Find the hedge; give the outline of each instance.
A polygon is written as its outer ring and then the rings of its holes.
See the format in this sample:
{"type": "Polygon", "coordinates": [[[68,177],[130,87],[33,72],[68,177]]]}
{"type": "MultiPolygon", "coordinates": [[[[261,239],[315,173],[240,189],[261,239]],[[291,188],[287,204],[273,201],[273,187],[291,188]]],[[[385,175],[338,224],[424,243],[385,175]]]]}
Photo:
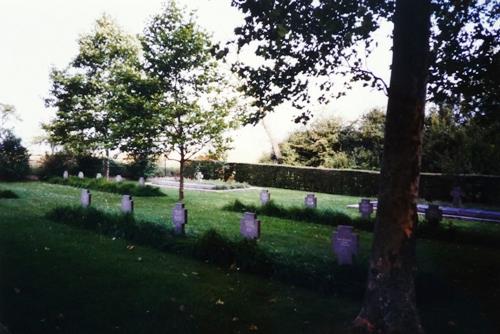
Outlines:
{"type": "MultiPolygon", "coordinates": [[[[244,182],[255,186],[280,188],[315,192],[355,196],[372,197],[378,195],[379,181],[379,171],[374,171],[343,169],[333,169],[265,164],[231,163],[225,163],[217,161],[194,161],[189,163],[188,173],[194,173],[186,176],[193,176],[196,170],[201,171],[206,179],[226,179],[233,178],[239,182],[244,182]]],[[[478,175],[451,175],[432,173],[422,173],[420,180],[420,197],[429,200],[440,200],[447,201],[451,199],[450,192],[453,186],[459,185],[465,193],[464,200],[468,202],[477,202],[489,204],[500,204],[500,176],[478,175]]]]}

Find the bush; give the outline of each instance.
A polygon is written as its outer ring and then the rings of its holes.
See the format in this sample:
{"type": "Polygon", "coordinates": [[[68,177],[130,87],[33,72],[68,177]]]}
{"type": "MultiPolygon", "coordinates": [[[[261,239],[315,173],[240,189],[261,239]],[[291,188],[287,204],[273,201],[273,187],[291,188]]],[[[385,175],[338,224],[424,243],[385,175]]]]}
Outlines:
{"type": "Polygon", "coordinates": [[[16,137],[12,133],[8,132],[7,133],[0,143],[0,180],[9,181],[21,180],[26,178],[30,171],[29,160],[30,155],[29,155],[27,150],[21,143],[21,139],[16,137]]]}
{"type": "Polygon", "coordinates": [[[4,190],[0,189],[0,198],[11,199],[19,198],[19,196],[14,192],[10,190],[4,190]]]}
{"type": "Polygon", "coordinates": [[[113,181],[109,181],[103,178],[99,179],[84,178],[82,179],[73,176],[66,179],[66,180],[60,177],[54,177],[47,180],[49,183],[65,185],[71,186],[79,188],[91,189],[105,192],[116,193],[124,195],[126,194],[139,197],[166,196],[159,188],[146,185],[141,187],[137,182],[127,181],[117,182],[113,181]]]}

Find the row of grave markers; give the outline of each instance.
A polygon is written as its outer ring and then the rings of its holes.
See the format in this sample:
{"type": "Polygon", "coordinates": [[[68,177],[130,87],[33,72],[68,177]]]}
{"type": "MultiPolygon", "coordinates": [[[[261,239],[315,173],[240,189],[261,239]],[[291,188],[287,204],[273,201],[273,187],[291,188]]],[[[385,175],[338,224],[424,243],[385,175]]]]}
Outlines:
{"type": "MultiPolygon", "coordinates": [[[[333,234],[332,239],[332,248],[337,257],[337,262],[341,265],[353,263],[353,257],[358,254],[359,246],[359,235],[353,232],[353,227],[349,226],[339,225],[333,234]]],[[[245,212],[240,221],[240,233],[245,239],[252,240],[260,239],[261,234],[261,222],[255,213],[249,212],[245,212]]],[[[181,235],[185,234],[185,226],[188,221],[188,211],[183,203],[178,202],[172,210],[172,222],[175,234],[181,235]]],[[[123,195],[121,201],[121,211],[125,214],[133,214],[134,208],[134,202],[132,196],[128,195],[123,195]]],[[[83,189],[81,193],[80,200],[82,206],[88,208],[91,204],[91,192],[87,189],[83,189]]]]}
{"type": "MultiPolygon", "coordinates": [[[[140,186],[144,186],[145,184],[145,179],[144,177],[140,177],[138,181],[140,186]]],[[[120,175],[116,175],[115,177],[115,181],[117,182],[121,182],[123,181],[123,177],[120,175]]],[[[68,171],[64,171],[63,174],[63,179],[68,179],[69,177],[69,173],[68,171]]],[[[84,177],[84,173],[80,171],[77,176],[79,177],[77,178],[83,179],[84,177]]],[[[96,175],[96,179],[100,179],[103,177],[101,173],[97,173],[96,175]]]]}
{"type": "MultiPolygon", "coordinates": [[[[440,205],[429,204],[425,212],[425,217],[428,222],[432,224],[437,224],[441,221],[443,217],[443,213],[439,206],[440,205]]],[[[358,205],[358,209],[363,219],[369,219],[374,211],[374,205],[370,199],[363,198],[358,205]]],[[[317,197],[311,193],[306,195],[304,199],[304,203],[307,208],[313,209],[317,208],[317,197]]],[[[270,201],[271,195],[268,190],[262,190],[260,194],[260,200],[262,205],[266,205],[270,201]]],[[[453,189],[458,194],[460,191],[460,196],[463,196],[459,189],[453,189]]]]}

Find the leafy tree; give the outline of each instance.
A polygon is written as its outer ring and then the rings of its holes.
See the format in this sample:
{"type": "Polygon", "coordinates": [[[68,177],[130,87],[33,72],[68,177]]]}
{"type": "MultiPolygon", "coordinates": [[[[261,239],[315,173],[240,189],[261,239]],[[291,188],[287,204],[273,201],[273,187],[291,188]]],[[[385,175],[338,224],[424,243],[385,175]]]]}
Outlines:
{"type": "MultiPolygon", "coordinates": [[[[401,333],[423,333],[415,303],[414,275],[416,270],[415,231],[417,220],[416,204],[418,192],[425,104],[428,97],[436,102],[446,99],[452,105],[465,104],[471,112],[499,110],[498,80],[489,73],[498,63],[499,45],[498,0],[455,1],[447,0],[364,0],[360,1],[328,0],[313,1],[309,0],[288,1],[280,0],[233,0],[233,4],[246,13],[245,24],[236,30],[238,47],[256,42],[256,53],[267,61],[257,67],[241,64],[235,67],[245,82],[244,89],[254,99],[258,110],[253,116],[254,122],[285,100],[291,100],[296,108],[304,108],[310,101],[310,82],[318,84],[324,93],[319,100],[328,100],[333,84],[331,76],[337,74],[348,74],[355,80],[360,80],[386,91],[388,95],[383,158],[377,216],[365,300],[361,311],[355,321],[355,327],[368,332],[401,333]],[[389,86],[364,67],[361,53],[371,51],[375,45],[374,34],[384,20],[394,24],[391,75],[389,86]]],[[[298,120],[307,120],[309,116],[306,109],[298,120]]]]}
{"type": "Polygon", "coordinates": [[[13,119],[19,119],[19,117],[17,116],[15,107],[11,105],[0,103],[0,140],[4,138],[9,134],[11,130],[8,126],[10,121],[13,119]]]}
{"type": "Polygon", "coordinates": [[[46,101],[47,106],[56,108],[56,118],[50,123],[44,126],[45,130],[49,133],[51,142],[63,145],[68,149],[79,153],[96,152],[104,152],[106,157],[104,169],[105,174],[109,178],[109,163],[110,151],[118,147],[119,138],[114,134],[115,129],[121,127],[116,121],[114,106],[115,90],[118,74],[131,67],[138,66],[138,55],[140,47],[135,38],[122,32],[108,16],[104,15],[96,21],[95,31],[80,38],[79,42],[79,51],[77,55],[65,70],[53,69],[50,76],[52,84],[50,96],[46,101]]]}
{"type": "Polygon", "coordinates": [[[234,125],[230,113],[235,101],[227,97],[225,90],[225,81],[218,70],[217,63],[212,54],[213,46],[207,33],[203,31],[195,24],[194,19],[178,7],[174,1],[169,1],[161,14],[154,16],[145,30],[142,40],[145,63],[145,73],[155,82],[148,98],[153,104],[154,115],[148,118],[152,121],[152,130],[156,131],[155,138],[156,150],[179,162],[180,172],[179,201],[184,199],[184,170],[186,161],[203,150],[210,149],[219,154],[227,149],[230,141],[223,133],[234,125]]]}
{"type": "Polygon", "coordinates": [[[24,179],[28,174],[30,170],[29,161],[30,156],[26,148],[21,143],[21,139],[16,137],[11,131],[7,131],[1,139],[0,137],[0,180],[6,180],[11,181],[24,179]]]}

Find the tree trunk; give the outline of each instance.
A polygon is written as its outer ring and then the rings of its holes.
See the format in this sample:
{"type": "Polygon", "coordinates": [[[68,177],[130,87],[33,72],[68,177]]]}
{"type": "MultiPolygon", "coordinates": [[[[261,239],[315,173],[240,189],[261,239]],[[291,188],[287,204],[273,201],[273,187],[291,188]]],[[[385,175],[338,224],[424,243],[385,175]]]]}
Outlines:
{"type": "Polygon", "coordinates": [[[281,152],[279,145],[277,141],[273,135],[268,125],[265,116],[262,120],[262,124],[265,131],[271,143],[272,152],[271,159],[272,160],[279,164],[281,164],[283,160],[281,152]]]}
{"type": "Polygon", "coordinates": [[[105,152],[106,155],[104,163],[104,173],[107,180],[109,180],[110,174],[110,156],[109,149],[106,149],[105,152]]]}
{"type": "Polygon", "coordinates": [[[179,188],[179,201],[183,201],[184,197],[184,171],[185,163],[184,156],[182,153],[181,156],[179,163],[180,163],[180,169],[179,188]]]}
{"type": "Polygon", "coordinates": [[[416,306],[414,278],[416,271],[415,231],[417,222],[416,204],[418,197],[423,125],[429,62],[430,0],[397,0],[394,19],[393,58],[386,121],[383,158],[378,206],[364,305],[354,323],[354,327],[362,332],[377,333],[423,333],[416,306]]]}

